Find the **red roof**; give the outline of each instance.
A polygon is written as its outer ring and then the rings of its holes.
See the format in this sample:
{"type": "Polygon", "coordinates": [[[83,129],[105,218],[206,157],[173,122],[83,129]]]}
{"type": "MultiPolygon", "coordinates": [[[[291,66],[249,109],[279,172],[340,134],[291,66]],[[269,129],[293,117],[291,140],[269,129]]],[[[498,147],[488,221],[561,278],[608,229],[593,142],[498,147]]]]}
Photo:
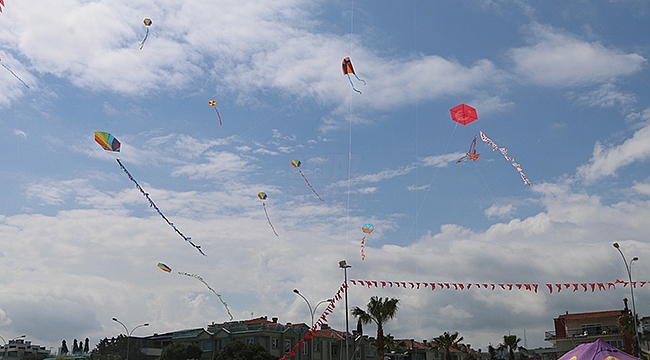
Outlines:
{"type": "Polygon", "coordinates": [[[559,315],[558,319],[581,319],[585,318],[606,317],[617,317],[626,314],[627,310],[611,310],[607,311],[587,312],[582,313],[568,314],[559,315]]]}

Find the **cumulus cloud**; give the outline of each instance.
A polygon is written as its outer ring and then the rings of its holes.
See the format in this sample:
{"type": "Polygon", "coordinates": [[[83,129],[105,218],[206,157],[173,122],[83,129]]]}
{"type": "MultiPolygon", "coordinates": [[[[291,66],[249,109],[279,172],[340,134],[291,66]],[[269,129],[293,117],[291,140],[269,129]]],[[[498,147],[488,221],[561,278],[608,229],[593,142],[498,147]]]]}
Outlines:
{"type": "Polygon", "coordinates": [[[620,76],[628,76],[637,72],[645,65],[646,59],[641,55],[634,53],[624,53],[620,50],[610,49],[599,43],[586,41],[548,26],[538,24],[531,28],[533,45],[512,49],[509,53],[510,57],[514,63],[514,71],[520,79],[542,86],[561,87],[604,82],[620,76]]]}

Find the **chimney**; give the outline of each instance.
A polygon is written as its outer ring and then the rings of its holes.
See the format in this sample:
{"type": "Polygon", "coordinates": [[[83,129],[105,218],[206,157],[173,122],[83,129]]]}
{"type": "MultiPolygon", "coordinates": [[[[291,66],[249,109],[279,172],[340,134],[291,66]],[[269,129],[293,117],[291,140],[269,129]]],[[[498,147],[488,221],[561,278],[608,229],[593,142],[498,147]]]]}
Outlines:
{"type": "Polygon", "coordinates": [[[625,306],[624,309],[625,312],[629,312],[628,305],[628,300],[627,298],[623,298],[624,306],[625,306]]]}
{"type": "Polygon", "coordinates": [[[278,319],[278,317],[272,317],[272,321],[273,323],[277,323],[278,319]]]}
{"type": "Polygon", "coordinates": [[[321,330],[325,330],[330,328],[328,324],[327,323],[323,323],[322,325],[321,323],[321,330]]]}

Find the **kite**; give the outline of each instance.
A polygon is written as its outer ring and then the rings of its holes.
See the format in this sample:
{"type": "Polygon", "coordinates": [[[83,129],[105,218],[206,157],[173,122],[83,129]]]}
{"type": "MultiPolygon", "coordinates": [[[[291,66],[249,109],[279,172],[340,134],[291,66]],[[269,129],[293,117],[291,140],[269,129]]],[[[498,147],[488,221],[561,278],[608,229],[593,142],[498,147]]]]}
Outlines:
{"type": "Polygon", "coordinates": [[[482,140],[492,147],[493,152],[498,149],[501,152],[505,159],[511,163],[514,168],[518,171],[525,185],[531,186],[531,182],[527,178],[523,172],[523,169],[521,165],[515,162],[515,159],[507,155],[507,149],[499,147],[481,131],[480,134],[482,140]]]}
{"type": "Polygon", "coordinates": [[[477,153],[476,147],[477,137],[475,136],[466,155],[465,155],[456,162],[459,163],[465,160],[471,160],[475,162],[480,158],[481,154],[477,153]]]}
{"type": "MultiPolygon", "coordinates": [[[[270,220],[266,207],[265,202],[263,202],[263,206],[266,217],[269,224],[273,231],[276,236],[279,236],[276,231],[273,225],[270,220]]],[[[263,201],[267,199],[267,194],[264,192],[259,192],[258,194],[258,198],[263,201]]]]}
{"type": "Polygon", "coordinates": [[[478,119],[478,116],[475,108],[465,104],[460,104],[450,109],[452,120],[465,126],[466,125],[478,119]]]}
{"type": "Polygon", "coordinates": [[[170,267],[163,263],[160,263],[160,261],[157,265],[161,270],[165,272],[169,273],[173,270],[170,267]]]}
{"type": "MultiPolygon", "coordinates": [[[[374,230],[374,226],[370,224],[366,224],[362,226],[362,230],[363,232],[368,234],[373,232],[374,230]]],[[[366,237],[365,234],[361,241],[361,259],[362,261],[365,260],[365,241],[366,237]]]]}
{"type": "Polygon", "coordinates": [[[352,81],[350,75],[351,74],[355,76],[357,80],[362,81],[365,87],[366,85],[366,81],[358,77],[355,72],[350,59],[351,58],[347,57],[342,60],[342,70],[344,75],[347,75],[349,81],[354,91],[360,94],[362,94],[362,92],[357,89],[352,81]]]}
{"type": "Polygon", "coordinates": [[[214,100],[210,100],[209,103],[209,105],[213,107],[215,110],[219,120],[220,125],[222,126],[222,120],[219,112],[217,108],[216,107],[216,101],[214,100]]]}
{"type": "MultiPolygon", "coordinates": [[[[299,168],[299,170],[298,169],[299,172],[308,185],[309,187],[318,198],[321,202],[325,202],[315,190],[310,183],[306,177],[302,172],[299,168]]],[[[291,162],[292,166],[298,168],[302,165],[301,161],[296,159],[293,159],[291,162]]]]}
{"type": "MultiPolygon", "coordinates": [[[[0,65],[1,65],[7,70],[17,79],[27,88],[29,89],[29,86],[17,75],[9,68],[1,62],[2,60],[0,57],[0,65]]],[[[4,3],[0,0],[0,4],[3,4],[4,7],[4,3]]],[[[1,9],[0,7],[0,13],[1,11],[2,7],[1,9]]]]}
{"type": "Polygon", "coordinates": [[[149,33],[149,27],[151,26],[152,22],[153,21],[149,18],[144,18],[143,23],[146,27],[146,34],[140,45],[140,49],[142,49],[148,37],[149,33]]]}
{"type": "Polygon", "coordinates": [[[192,274],[184,272],[178,272],[178,274],[183,275],[190,277],[192,277],[200,281],[211,291],[216,295],[223,305],[227,312],[230,317],[230,320],[233,320],[233,317],[228,307],[226,302],[222,299],[221,295],[216,292],[202,277],[196,274],[192,274]]]}
{"type": "Polygon", "coordinates": [[[95,141],[105,149],[105,150],[115,152],[120,152],[121,143],[111,134],[107,132],[95,132],[95,141]]]}
{"type": "Polygon", "coordinates": [[[151,207],[155,209],[158,213],[174,230],[181,237],[199,251],[202,255],[207,256],[202,250],[201,246],[197,245],[192,242],[190,237],[186,237],[162,212],[156,205],[150,197],[148,193],[144,191],[144,190],[124,166],[121,162],[120,159],[116,159],[118,163],[122,169],[127,175],[132,182],[135,183],[136,188],[143,194],[148,201],[151,207]]]}

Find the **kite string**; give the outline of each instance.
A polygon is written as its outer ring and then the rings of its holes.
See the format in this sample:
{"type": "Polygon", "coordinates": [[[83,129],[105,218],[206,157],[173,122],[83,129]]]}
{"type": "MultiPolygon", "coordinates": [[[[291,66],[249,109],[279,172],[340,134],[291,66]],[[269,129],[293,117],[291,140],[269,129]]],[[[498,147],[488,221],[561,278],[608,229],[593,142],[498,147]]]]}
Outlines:
{"type": "Polygon", "coordinates": [[[162,218],[173,228],[175,232],[199,251],[202,255],[207,256],[202,250],[201,246],[197,245],[192,242],[190,237],[186,237],[162,212],[156,205],[150,197],[133,177],[130,173],[121,162],[120,159],[116,159],[118,163],[122,169],[127,175],[131,181],[135,184],[136,188],[143,194],[148,201],[151,207],[155,209],[162,218]]]}
{"type": "MultiPolygon", "coordinates": [[[[427,186],[424,196],[421,202],[417,208],[414,220],[406,236],[402,242],[403,243],[408,239],[418,219],[420,213],[432,186],[433,182],[435,179],[439,170],[439,167],[436,167],[434,174],[431,180],[427,186]]],[[[446,153],[459,123],[456,123],[447,143],[443,151],[443,154],[446,153]]]]}
{"type": "Polygon", "coordinates": [[[2,63],[0,61],[0,65],[1,65],[7,70],[17,79],[27,88],[29,89],[29,86],[17,75],[9,68],[2,63]]]}

